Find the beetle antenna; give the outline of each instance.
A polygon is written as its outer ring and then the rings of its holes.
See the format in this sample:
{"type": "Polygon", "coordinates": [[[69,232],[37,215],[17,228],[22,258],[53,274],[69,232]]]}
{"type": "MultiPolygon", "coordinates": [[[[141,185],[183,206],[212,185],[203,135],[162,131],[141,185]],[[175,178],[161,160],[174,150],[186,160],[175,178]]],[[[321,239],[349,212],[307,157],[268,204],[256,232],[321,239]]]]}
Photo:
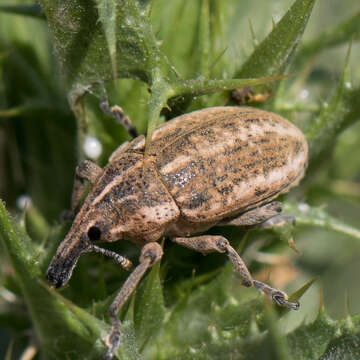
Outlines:
{"type": "Polygon", "coordinates": [[[124,269],[128,271],[132,270],[133,266],[132,262],[128,259],[127,258],[120,255],[115,252],[102,248],[92,244],[90,244],[83,252],[83,253],[94,252],[100,253],[104,255],[112,258],[124,269]]]}

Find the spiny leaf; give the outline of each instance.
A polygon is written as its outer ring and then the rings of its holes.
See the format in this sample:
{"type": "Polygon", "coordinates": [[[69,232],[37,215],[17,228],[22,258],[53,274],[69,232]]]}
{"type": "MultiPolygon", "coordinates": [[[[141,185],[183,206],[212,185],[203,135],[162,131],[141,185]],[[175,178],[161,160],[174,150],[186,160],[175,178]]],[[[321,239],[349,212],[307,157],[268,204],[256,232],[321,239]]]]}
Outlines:
{"type": "Polygon", "coordinates": [[[196,79],[186,80],[178,80],[168,85],[168,89],[169,91],[167,103],[169,108],[168,110],[173,110],[175,107],[175,114],[178,109],[185,109],[192,99],[198,96],[212,94],[223,91],[231,90],[236,88],[266,84],[270,82],[283,79],[289,77],[288,75],[280,75],[272,77],[253,79],[206,79],[201,77],[196,79]]]}
{"type": "Polygon", "coordinates": [[[48,22],[52,30],[56,46],[57,55],[60,62],[70,90],[69,99],[73,105],[84,92],[91,91],[102,99],[105,97],[105,90],[102,83],[113,78],[112,59],[114,59],[114,50],[122,55],[116,59],[118,76],[139,79],[149,84],[154,81],[154,70],[161,68],[164,74],[172,73],[172,69],[168,67],[166,58],[159,51],[148,17],[148,12],[143,9],[145,3],[138,1],[122,0],[116,3],[115,9],[122,9],[115,12],[115,18],[111,18],[108,26],[106,22],[112,14],[108,11],[114,8],[115,2],[98,1],[101,22],[99,21],[97,8],[90,2],[68,0],[64,1],[54,0],[41,0],[41,4],[47,17],[48,22]],[[92,87],[95,82],[100,86],[92,87]],[[116,39],[116,45],[114,41],[114,35],[116,39]]]}
{"type": "Polygon", "coordinates": [[[236,88],[266,84],[274,81],[283,79],[289,77],[286,75],[281,75],[277,76],[261,78],[257,78],[251,79],[252,78],[236,79],[197,79],[181,81],[176,82],[172,84],[173,92],[172,98],[180,96],[189,95],[195,96],[211,94],[222,91],[230,90],[236,88]]]}
{"type": "MultiPolygon", "coordinates": [[[[244,298],[239,300],[230,293],[229,288],[232,271],[231,267],[225,266],[223,273],[209,283],[201,286],[187,295],[183,294],[175,308],[166,316],[167,320],[158,336],[154,338],[151,345],[147,348],[154,358],[201,359],[231,359],[241,353],[245,359],[258,358],[264,358],[252,354],[257,347],[258,342],[262,343],[264,336],[263,331],[269,328],[269,324],[276,318],[275,312],[272,316],[264,312],[264,299],[257,291],[243,288],[241,292],[244,298]],[[255,332],[250,330],[255,326],[259,329],[255,332]]],[[[273,334],[271,339],[263,345],[261,353],[269,351],[273,354],[281,354],[282,350],[274,345],[279,339],[280,333],[273,334]]],[[[305,291],[304,287],[297,292],[305,291]]]]}
{"type": "Polygon", "coordinates": [[[117,57],[116,34],[116,29],[118,25],[116,20],[117,16],[117,11],[116,2],[112,0],[97,0],[97,5],[99,12],[99,19],[103,27],[104,32],[108,47],[110,57],[112,64],[113,79],[117,79],[117,57]]]}
{"type": "Polygon", "coordinates": [[[147,343],[161,328],[165,314],[164,301],[162,291],[162,287],[159,275],[160,265],[159,261],[151,270],[145,279],[138,288],[136,293],[134,313],[134,323],[136,335],[136,339],[141,351],[147,343]]]}
{"type": "Polygon", "coordinates": [[[290,61],[293,54],[301,38],[312,10],[315,0],[297,0],[283,17],[276,25],[269,35],[258,45],[252,54],[237,73],[235,77],[240,78],[249,77],[272,76],[283,72],[290,61]]]}
{"type": "Polygon", "coordinates": [[[308,325],[302,325],[287,336],[287,341],[288,345],[291,350],[291,354],[294,360],[300,360],[307,359],[312,360],[319,359],[326,349],[329,343],[334,336],[337,329],[336,322],[331,319],[324,312],[320,312],[315,321],[308,325]]]}
{"type": "Polygon", "coordinates": [[[79,317],[84,311],[73,305],[71,310],[66,302],[59,300],[60,295],[54,297],[39,280],[43,277],[37,264],[35,253],[30,240],[21,230],[13,224],[5,209],[4,205],[0,200],[0,239],[10,261],[17,280],[30,313],[38,337],[47,359],[55,359],[62,357],[64,353],[68,353],[70,358],[78,358],[78,353],[83,354],[89,359],[96,359],[106,350],[100,340],[102,335],[106,332],[98,320],[89,314],[79,317]],[[71,333],[71,338],[65,335],[71,333]]]}

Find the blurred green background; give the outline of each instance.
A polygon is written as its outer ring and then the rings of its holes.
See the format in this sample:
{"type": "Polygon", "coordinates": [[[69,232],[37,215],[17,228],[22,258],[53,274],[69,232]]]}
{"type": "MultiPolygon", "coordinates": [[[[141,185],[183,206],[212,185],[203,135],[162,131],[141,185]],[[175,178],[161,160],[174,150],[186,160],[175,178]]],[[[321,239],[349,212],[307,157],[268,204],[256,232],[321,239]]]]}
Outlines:
{"type": "MultiPolygon", "coordinates": [[[[52,36],[43,17],[16,15],[2,10],[0,14],[0,198],[6,202],[7,209],[21,222],[26,218],[23,212],[23,202],[30,200],[32,205],[28,206],[29,235],[41,244],[52,239],[56,242],[67,229],[62,224],[61,213],[69,207],[74,170],[81,154],[78,146],[77,131],[79,126],[68,104],[66,91],[54,49],[52,36]]],[[[256,260],[252,272],[265,279],[269,276],[273,283],[292,292],[314,277],[318,279],[302,298],[300,311],[288,314],[282,322],[283,327],[290,330],[302,322],[312,321],[318,310],[321,297],[327,311],[335,320],[346,316],[346,297],[351,315],[360,313],[360,288],[358,279],[360,272],[360,239],[322,228],[298,226],[294,236],[299,255],[280,244],[281,253],[277,253],[277,247],[271,244],[271,252],[267,252],[268,238],[273,238],[273,234],[251,233],[248,247],[244,255],[245,259],[256,260]],[[264,247],[257,251],[257,243],[264,247]]],[[[293,201],[322,207],[331,215],[356,229],[360,229],[360,124],[356,123],[342,132],[332,151],[289,197],[293,201]]],[[[277,109],[305,128],[315,117],[312,110],[325,104],[335,90],[342,72],[349,43],[326,49],[316,56],[309,57],[298,66],[296,56],[290,72],[296,76],[277,101],[277,109]],[[296,105],[300,111],[293,111],[296,105]]],[[[216,45],[226,53],[227,67],[215,70],[217,77],[231,77],[252,52],[257,41],[261,41],[272,29],[272,19],[277,23],[294,2],[289,0],[275,0],[235,1],[225,0],[224,12],[220,18],[227,20],[223,27],[225,43],[216,45]],[[251,27],[256,39],[251,35],[251,27]]],[[[193,69],[197,58],[192,34],[197,25],[196,0],[158,0],[153,3],[152,24],[157,38],[162,41],[161,48],[184,78],[195,76],[193,69]]],[[[0,250],[0,358],[4,358],[11,339],[15,339],[14,360],[29,342],[30,333],[18,331],[29,327],[24,304],[17,294],[17,287],[10,280],[12,269],[0,250]],[[17,302],[19,324],[14,321],[15,317],[7,317],[11,302],[17,302]]],[[[332,29],[345,20],[360,12],[359,0],[317,0],[298,51],[328,29],[332,29]]],[[[143,133],[146,128],[148,95],[144,84],[133,80],[119,80],[116,85],[108,85],[112,102],[120,105],[143,133]]],[[[128,137],[124,130],[100,112],[96,99],[90,96],[87,104],[88,134],[97,137],[103,145],[103,152],[98,161],[103,166],[110,152],[128,137]]],[[[210,256],[212,266],[198,256],[185,251],[178,260],[174,254],[174,248],[170,248],[168,261],[169,278],[182,277],[175,273],[181,269],[190,277],[193,263],[199,262],[197,271],[201,274],[213,269],[222,261],[210,256]],[[180,262],[188,260],[190,264],[185,266],[180,262]],[[171,271],[173,256],[175,265],[171,271]]],[[[354,37],[350,57],[351,86],[359,87],[360,73],[359,56],[360,23],[354,37]]],[[[224,96],[209,96],[203,102],[209,106],[223,105],[224,96]]],[[[79,295],[77,304],[89,304],[92,290],[83,297],[79,295]]],[[[87,274],[77,269],[77,281],[90,281],[87,274]]],[[[32,1],[12,1],[11,5],[33,5],[32,1]]],[[[0,0],[0,5],[10,5],[8,1],[0,0]]],[[[92,259],[95,267],[101,260],[92,259]]],[[[129,254],[137,254],[130,246],[129,254]]],[[[200,105],[195,102],[190,109],[200,105]]],[[[88,291],[85,287],[78,292],[88,291]]]]}

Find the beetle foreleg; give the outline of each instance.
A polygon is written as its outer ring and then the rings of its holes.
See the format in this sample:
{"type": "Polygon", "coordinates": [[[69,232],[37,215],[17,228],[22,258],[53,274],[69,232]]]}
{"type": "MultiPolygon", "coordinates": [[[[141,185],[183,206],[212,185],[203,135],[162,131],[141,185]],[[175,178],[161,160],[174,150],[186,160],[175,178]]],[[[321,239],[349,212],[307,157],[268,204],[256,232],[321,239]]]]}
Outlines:
{"type": "Polygon", "coordinates": [[[89,182],[93,185],[97,178],[101,175],[103,171],[101,167],[94,163],[88,160],[85,160],[78,164],[76,168],[73,188],[72,197],[72,216],[75,216],[78,211],[86,189],[85,187],[84,180],[89,182]]]}
{"type": "Polygon", "coordinates": [[[120,328],[120,322],[117,316],[118,312],[125,303],[136,288],[140,280],[141,280],[148,268],[152,267],[156,262],[160,260],[163,254],[161,246],[157,242],[146,243],[142,249],[140,259],[140,263],[129,276],[123,285],[121,289],[108,309],[108,314],[112,319],[112,327],[108,339],[108,350],[104,357],[104,360],[111,360],[118,346],[119,346],[121,333],[120,328]]]}
{"type": "Polygon", "coordinates": [[[251,275],[244,262],[233,247],[229,244],[228,240],[221,236],[204,235],[202,236],[187,238],[173,238],[172,240],[178,244],[199,252],[203,253],[203,255],[213,252],[226,253],[236,272],[239,274],[243,281],[243,285],[249,287],[253,286],[260,291],[272,299],[276,304],[296,310],[299,308],[299,304],[287,301],[288,297],[284,292],[273,288],[259,281],[252,279],[251,275]]]}

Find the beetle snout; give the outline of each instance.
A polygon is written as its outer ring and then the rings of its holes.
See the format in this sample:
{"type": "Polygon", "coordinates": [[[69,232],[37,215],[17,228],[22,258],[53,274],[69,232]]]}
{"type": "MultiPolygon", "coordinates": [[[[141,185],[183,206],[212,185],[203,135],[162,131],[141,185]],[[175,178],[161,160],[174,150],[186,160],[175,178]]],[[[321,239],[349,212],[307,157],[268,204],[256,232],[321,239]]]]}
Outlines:
{"type": "Polygon", "coordinates": [[[66,273],[60,272],[55,268],[51,266],[47,269],[46,277],[50,284],[58,288],[62,287],[67,281],[67,278],[66,273]]]}
{"type": "Polygon", "coordinates": [[[46,275],[46,277],[50,284],[58,288],[64,286],[68,281],[71,278],[72,272],[80,256],[88,247],[88,243],[80,238],[75,240],[66,238],[60,245],[49,266],[46,275]]]}

